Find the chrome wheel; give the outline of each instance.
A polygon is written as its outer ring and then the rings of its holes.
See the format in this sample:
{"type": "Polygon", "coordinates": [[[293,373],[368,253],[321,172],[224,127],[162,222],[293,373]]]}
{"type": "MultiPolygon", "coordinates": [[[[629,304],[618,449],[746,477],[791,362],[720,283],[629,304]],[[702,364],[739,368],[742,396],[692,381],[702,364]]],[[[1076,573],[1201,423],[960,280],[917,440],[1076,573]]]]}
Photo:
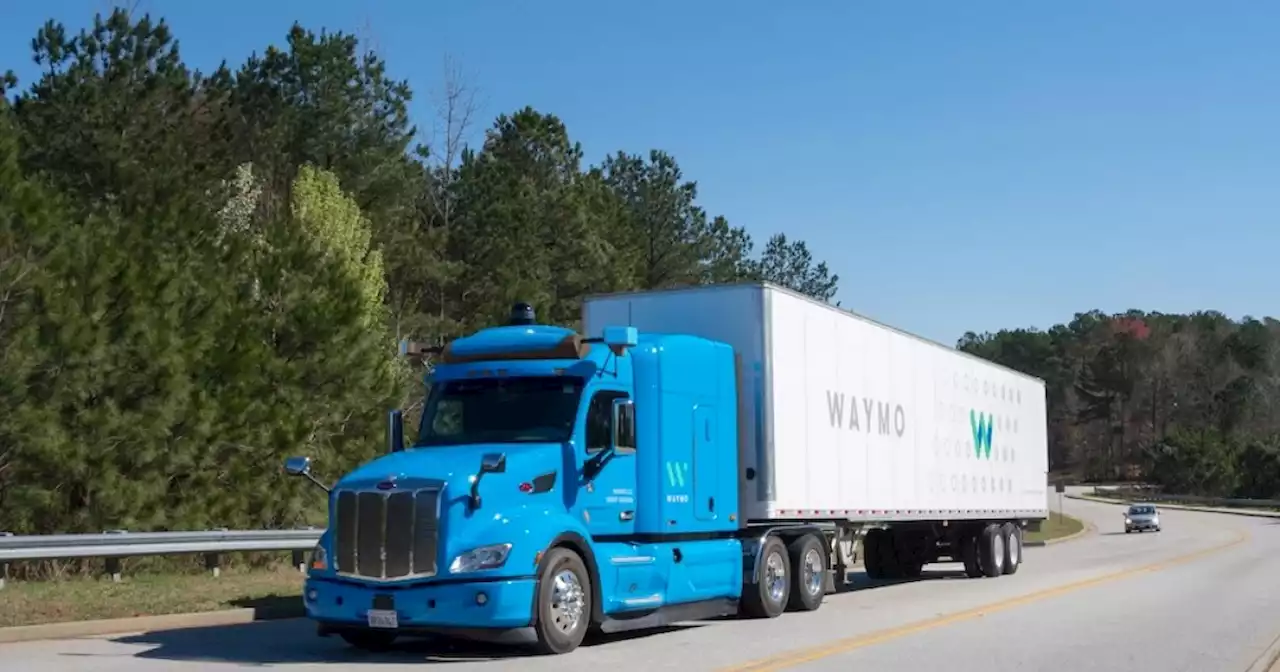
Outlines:
{"type": "Polygon", "coordinates": [[[1020,538],[1017,530],[1014,531],[1009,538],[1009,560],[1012,565],[1018,565],[1020,562],[1020,538]]]}
{"type": "Polygon", "coordinates": [[[822,591],[825,566],[820,553],[817,548],[810,548],[806,553],[803,560],[801,569],[802,573],[802,582],[806,590],[812,595],[818,594],[822,591]]]}
{"type": "Polygon", "coordinates": [[[770,599],[776,603],[780,602],[786,597],[787,583],[786,568],[783,556],[778,551],[770,554],[766,562],[765,573],[765,582],[770,599]]]}
{"type": "Polygon", "coordinates": [[[576,574],[569,570],[563,570],[556,575],[553,582],[550,609],[552,620],[556,627],[563,633],[572,633],[577,629],[583,617],[585,610],[585,594],[582,586],[576,574]]]}
{"type": "Polygon", "coordinates": [[[1004,536],[997,527],[996,533],[992,535],[993,555],[993,563],[996,568],[1002,569],[1004,564],[1005,542],[1004,536]]]}

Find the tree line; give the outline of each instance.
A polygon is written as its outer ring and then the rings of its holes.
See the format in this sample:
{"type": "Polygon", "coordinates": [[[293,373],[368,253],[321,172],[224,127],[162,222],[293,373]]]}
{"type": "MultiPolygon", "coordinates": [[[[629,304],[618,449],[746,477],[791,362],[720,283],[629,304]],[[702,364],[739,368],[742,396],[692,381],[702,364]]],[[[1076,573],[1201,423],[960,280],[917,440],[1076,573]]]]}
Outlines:
{"type": "Polygon", "coordinates": [[[766,279],[829,301],[839,279],[799,241],[778,233],[757,249],[747,231],[699,206],[697,186],[669,153],[619,151],[593,166],[556,115],[526,107],[496,117],[477,143],[468,143],[479,111],[471,85],[450,69],[443,78],[437,133],[419,133],[407,112],[414,93],[352,35],[290,27],[285,42],[205,74],[187,66],[165,21],[118,10],[76,31],[52,20],[37,29],[31,48],[40,75],[29,83],[4,74],[0,99],[0,530],[33,533],[158,529],[253,528],[324,522],[317,494],[278,473],[283,457],[305,452],[333,476],[379,453],[385,409],[420,402],[421,376],[396,355],[401,338],[439,342],[501,320],[513,300],[531,301],[543,321],[578,326],[581,299],[586,293],[766,279]]]}
{"type": "MultiPolygon", "coordinates": [[[[352,35],[291,27],[283,44],[204,74],[186,65],[167,23],[117,10],[76,32],[53,20],[36,30],[31,52],[40,74],[30,83],[5,74],[0,94],[0,529],[16,532],[282,527],[323,521],[323,507],[304,483],[280,477],[278,465],[288,454],[311,454],[333,476],[379,453],[384,411],[420,402],[422,376],[395,353],[401,338],[439,342],[501,320],[513,300],[531,301],[543,321],[577,327],[581,297],[589,293],[766,279],[829,302],[839,280],[802,242],[777,233],[758,248],[745,230],[699,206],[697,188],[669,153],[619,151],[590,166],[558,116],[528,107],[497,116],[474,145],[468,141],[479,113],[470,85],[452,71],[444,76],[435,134],[420,133],[407,113],[414,93],[352,35]]],[[[1275,321],[1233,322],[1220,315],[1092,314],[1046,331],[1018,330],[963,337],[958,347],[1049,381],[1052,466],[1089,478],[1144,477],[1185,493],[1275,495],[1280,489],[1277,442],[1275,321]]]]}
{"type": "Polygon", "coordinates": [[[1269,318],[1233,320],[1212,310],[1183,315],[1136,311],[1110,315],[1097,311],[1077,314],[1072,321],[1046,330],[1014,329],[979,335],[969,332],[957,343],[960,349],[1044,379],[1047,386],[1051,472],[1063,480],[1140,481],[1161,485],[1169,493],[1280,500],[1280,337],[1280,322],[1269,318]]]}

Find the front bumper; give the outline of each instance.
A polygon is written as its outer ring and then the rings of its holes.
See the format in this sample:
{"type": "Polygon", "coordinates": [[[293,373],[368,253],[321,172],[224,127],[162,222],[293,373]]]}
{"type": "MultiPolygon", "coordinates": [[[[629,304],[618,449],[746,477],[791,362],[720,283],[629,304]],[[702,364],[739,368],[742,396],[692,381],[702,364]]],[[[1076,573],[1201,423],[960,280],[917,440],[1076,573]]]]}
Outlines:
{"type": "Polygon", "coordinates": [[[1157,529],[1159,526],[1159,520],[1134,520],[1126,524],[1126,529],[1133,530],[1138,530],[1157,529]]]}
{"type": "Polygon", "coordinates": [[[308,617],[321,623],[321,632],[368,628],[367,611],[372,608],[392,607],[396,612],[400,632],[404,634],[465,631],[472,630],[500,631],[529,627],[532,623],[537,580],[532,577],[502,580],[430,583],[407,586],[385,586],[311,577],[305,581],[304,602],[308,617]]]}

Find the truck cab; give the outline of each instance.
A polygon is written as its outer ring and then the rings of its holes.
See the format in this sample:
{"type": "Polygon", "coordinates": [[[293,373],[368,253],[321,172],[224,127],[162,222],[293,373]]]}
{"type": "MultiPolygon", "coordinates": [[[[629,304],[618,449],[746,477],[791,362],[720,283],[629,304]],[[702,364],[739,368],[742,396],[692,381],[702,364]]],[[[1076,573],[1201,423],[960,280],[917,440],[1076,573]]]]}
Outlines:
{"type": "MultiPolygon", "coordinates": [[[[739,509],[738,394],[734,350],[726,344],[689,335],[642,333],[629,326],[610,326],[591,338],[563,328],[535,324],[528,304],[518,304],[509,323],[454,340],[442,349],[430,375],[420,430],[405,439],[399,410],[388,414],[388,453],[343,476],[328,492],[329,524],[313,553],[304,592],[305,609],[323,634],[337,634],[361,648],[384,648],[400,635],[443,633],[490,640],[532,643],[546,653],[563,653],[576,648],[589,628],[608,631],[737,613],[743,585],[744,556],[739,509]]],[[[313,479],[307,458],[291,458],[286,470],[313,479]]]]}

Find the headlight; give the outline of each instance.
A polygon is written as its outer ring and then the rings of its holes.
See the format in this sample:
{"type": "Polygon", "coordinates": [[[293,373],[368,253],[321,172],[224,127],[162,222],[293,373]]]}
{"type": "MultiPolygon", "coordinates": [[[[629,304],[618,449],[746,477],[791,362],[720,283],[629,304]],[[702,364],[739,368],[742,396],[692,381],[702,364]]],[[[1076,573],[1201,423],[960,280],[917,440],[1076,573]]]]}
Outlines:
{"type": "Polygon", "coordinates": [[[502,566],[506,562],[512,543],[503,543],[476,548],[461,554],[452,561],[449,569],[450,573],[465,573],[497,568],[502,566]]]}
{"type": "Polygon", "coordinates": [[[322,543],[318,543],[312,550],[309,567],[314,570],[325,570],[328,568],[327,555],[327,551],[322,543]]]}
{"type": "Polygon", "coordinates": [[[1126,517],[1125,522],[1127,524],[1131,524],[1132,522],[1132,520],[1131,519],[1126,517]]]}

